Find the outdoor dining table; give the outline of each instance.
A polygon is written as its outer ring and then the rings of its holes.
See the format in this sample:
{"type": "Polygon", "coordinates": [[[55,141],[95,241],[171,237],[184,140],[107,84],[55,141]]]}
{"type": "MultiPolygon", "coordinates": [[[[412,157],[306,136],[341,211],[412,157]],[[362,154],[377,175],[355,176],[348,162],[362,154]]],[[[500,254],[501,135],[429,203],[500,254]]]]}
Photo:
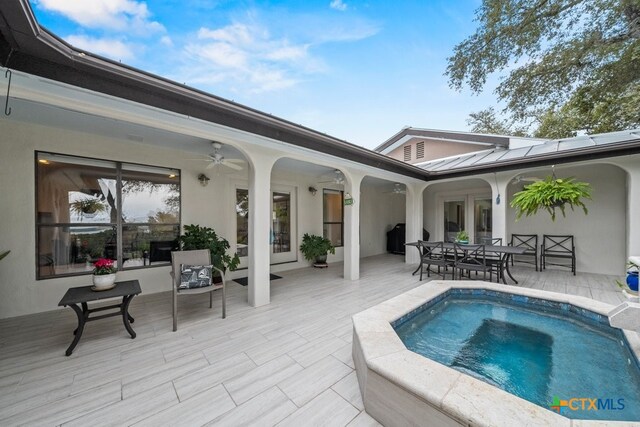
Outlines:
{"type": "MultiPolygon", "coordinates": [[[[502,270],[501,275],[503,283],[507,285],[505,274],[505,272],[514,283],[518,285],[518,282],[510,272],[509,265],[510,258],[514,255],[519,255],[524,253],[527,249],[527,248],[515,246],[489,245],[485,245],[485,253],[492,253],[500,255],[502,270]]],[[[422,256],[423,258],[422,248],[419,242],[411,242],[404,245],[416,247],[420,255],[420,263],[417,269],[411,274],[414,275],[422,268],[422,256]]],[[[454,243],[450,242],[443,242],[443,249],[448,250],[454,250],[454,243]]],[[[464,243],[459,246],[464,248],[464,243]]],[[[470,245],[472,248],[478,245],[470,245]]]]}

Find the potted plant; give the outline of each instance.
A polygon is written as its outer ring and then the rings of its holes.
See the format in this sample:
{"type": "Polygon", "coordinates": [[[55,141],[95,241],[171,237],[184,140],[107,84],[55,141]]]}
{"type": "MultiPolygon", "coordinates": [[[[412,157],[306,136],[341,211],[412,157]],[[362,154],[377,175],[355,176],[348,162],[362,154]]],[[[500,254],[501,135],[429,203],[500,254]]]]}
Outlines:
{"type": "Polygon", "coordinates": [[[106,206],[101,200],[93,198],[88,198],[86,199],[82,199],[71,203],[71,211],[78,215],[90,218],[101,212],[108,210],[106,206]]]}
{"type": "Polygon", "coordinates": [[[556,215],[556,208],[559,208],[563,216],[566,216],[565,211],[565,205],[569,205],[573,211],[575,207],[581,207],[585,214],[588,214],[588,210],[585,205],[583,199],[591,199],[591,188],[588,183],[575,181],[574,178],[559,179],[554,176],[548,176],[544,179],[525,186],[523,190],[515,194],[510,205],[516,209],[516,220],[518,220],[524,215],[528,216],[536,214],[541,209],[546,210],[551,216],[552,221],[555,221],[556,215]]]}
{"type": "Polygon", "coordinates": [[[100,258],[94,263],[93,278],[93,290],[100,291],[111,289],[115,286],[116,275],[117,269],[114,265],[114,261],[106,258],[100,258]]]}
{"type": "Polygon", "coordinates": [[[469,242],[469,235],[467,231],[466,230],[462,230],[458,232],[455,239],[456,242],[462,244],[468,244],[469,242]]]}
{"type": "Polygon", "coordinates": [[[302,243],[300,249],[305,259],[309,261],[314,261],[314,266],[318,267],[322,266],[322,267],[326,266],[327,255],[328,253],[335,254],[335,249],[330,240],[324,237],[316,235],[311,235],[306,232],[303,236],[302,243]]]}
{"type": "Polygon", "coordinates": [[[178,238],[181,250],[186,250],[209,249],[211,254],[211,260],[213,265],[224,272],[228,270],[234,271],[240,263],[238,253],[228,254],[227,251],[230,247],[229,241],[219,236],[212,228],[191,224],[184,226],[184,234],[178,238]]]}

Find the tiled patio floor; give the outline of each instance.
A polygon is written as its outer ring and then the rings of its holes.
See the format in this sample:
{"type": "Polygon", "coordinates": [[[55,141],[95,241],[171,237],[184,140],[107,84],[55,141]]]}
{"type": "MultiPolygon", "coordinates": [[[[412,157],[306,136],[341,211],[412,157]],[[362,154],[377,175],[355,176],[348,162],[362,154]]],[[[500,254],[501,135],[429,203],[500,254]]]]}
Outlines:
{"type": "MultiPolygon", "coordinates": [[[[118,317],[88,324],[81,341],[71,357],[63,356],[75,325],[75,315],[69,309],[0,321],[0,425],[151,425],[285,425],[289,426],[318,425],[354,426],[377,425],[363,410],[351,357],[351,315],[418,285],[418,276],[411,276],[414,266],[404,264],[399,256],[384,255],[364,259],[361,266],[362,278],[354,283],[341,279],[342,265],[336,264],[325,270],[304,269],[282,273],[283,278],[272,282],[272,304],[253,309],[246,304],[247,289],[234,282],[229,283],[227,319],[221,319],[220,295],[216,293],[213,310],[208,310],[207,295],[181,297],[179,331],[171,333],[171,299],[169,293],[142,295],[133,300],[129,311],[135,318],[136,340],[129,339],[118,317]]],[[[623,300],[612,276],[581,274],[575,277],[563,271],[535,272],[532,268],[514,268],[515,275],[523,286],[582,295],[613,304],[623,300]]]]}

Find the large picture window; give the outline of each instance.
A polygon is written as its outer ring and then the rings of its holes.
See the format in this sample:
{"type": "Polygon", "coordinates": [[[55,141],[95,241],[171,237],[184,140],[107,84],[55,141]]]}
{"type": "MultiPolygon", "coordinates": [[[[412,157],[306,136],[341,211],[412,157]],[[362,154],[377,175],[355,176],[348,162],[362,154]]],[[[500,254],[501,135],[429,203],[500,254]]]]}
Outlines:
{"type": "Polygon", "coordinates": [[[93,270],[92,263],[99,258],[108,258],[117,262],[119,270],[169,264],[170,260],[170,251],[175,248],[180,229],[180,178],[177,170],[67,156],[40,152],[36,154],[36,209],[37,279],[68,275],[89,274],[93,270]]]}
{"type": "Polygon", "coordinates": [[[335,247],[343,246],[343,230],[344,226],[343,205],[343,192],[338,190],[324,189],[323,192],[323,233],[324,237],[329,239],[335,247]]]}

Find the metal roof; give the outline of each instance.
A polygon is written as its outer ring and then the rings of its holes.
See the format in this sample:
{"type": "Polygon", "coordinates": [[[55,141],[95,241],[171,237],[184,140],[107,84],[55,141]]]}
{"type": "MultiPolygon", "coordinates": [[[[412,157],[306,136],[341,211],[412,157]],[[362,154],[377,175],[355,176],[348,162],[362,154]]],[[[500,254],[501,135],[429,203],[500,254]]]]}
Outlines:
{"type": "MultiPolygon", "coordinates": [[[[575,157],[585,153],[593,154],[598,153],[602,154],[611,153],[620,148],[637,150],[640,146],[640,129],[629,130],[602,134],[578,136],[577,137],[546,141],[543,144],[513,149],[504,149],[498,148],[465,154],[444,159],[439,159],[418,164],[417,166],[429,172],[440,175],[467,172],[478,172],[483,170],[512,169],[514,165],[526,166],[537,163],[543,162],[547,164],[551,161],[562,163],[566,161],[575,161],[575,157]]],[[[597,157],[608,157],[605,155],[601,155],[597,157]]]]}

